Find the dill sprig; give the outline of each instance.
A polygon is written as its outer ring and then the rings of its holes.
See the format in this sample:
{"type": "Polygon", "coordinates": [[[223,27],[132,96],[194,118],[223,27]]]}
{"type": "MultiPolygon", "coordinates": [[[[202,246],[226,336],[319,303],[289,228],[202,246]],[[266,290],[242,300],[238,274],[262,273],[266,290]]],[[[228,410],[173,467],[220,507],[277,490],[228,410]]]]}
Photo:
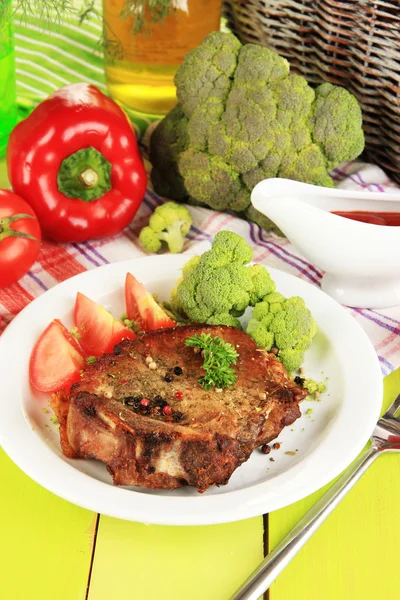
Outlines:
{"type": "Polygon", "coordinates": [[[30,14],[42,20],[47,26],[61,23],[65,15],[76,12],[75,8],[73,4],[73,0],[17,0],[11,4],[8,0],[0,0],[0,29],[9,23],[18,11],[18,17],[23,20],[30,14]]]}
{"type": "Polygon", "coordinates": [[[61,23],[62,20],[66,13],[71,13],[75,12],[73,1],[67,0],[17,0],[15,4],[15,10],[21,12],[25,18],[29,14],[39,18],[49,24],[61,23]]]}
{"type": "Polygon", "coordinates": [[[234,369],[230,366],[235,364],[239,355],[232,344],[226,342],[218,336],[212,336],[203,332],[190,337],[185,340],[185,346],[196,348],[203,351],[203,368],[206,374],[198,379],[199,383],[207,390],[213,387],[219,389],[231,386],[236,382],[236,375],[234,369]]]}
{"type": "MultiPolygon", "coordinates": [[[[163,23],[170,13],[176,9],[176,0],[125,0],[124,5],[120,13],[120,18],[133,17],[133,21],[132,34],[140,33],[150,35],[152,31],[152,24],[163,23]]],[[[104,23],[105,31],[105,43],[107,52],[112,54],[115,58],[121,58],[114,53],[122,51],[118,46],[120,43],[118,39],[110,39],[116,37],[113,31],[107,31],[110,25],[106,22],[104,23]],[[116,50],[112,48],[112,44],[116,46],[116,50]]],[[[91,18],[92,16],[99,17],[96,0],[84,0],[84,6],[79,12],[79,17],[81,23],[91,18]]]]}
{"type": "Polygon", "coordinates": [[[162,23],[169,14],[173,6],[173,0],[126,0],[123,10],[121,12],[121,17],[134,16],[134,24],[133,29],[134,33],[151,33],[151,28],[150,23],[162,23]]]}

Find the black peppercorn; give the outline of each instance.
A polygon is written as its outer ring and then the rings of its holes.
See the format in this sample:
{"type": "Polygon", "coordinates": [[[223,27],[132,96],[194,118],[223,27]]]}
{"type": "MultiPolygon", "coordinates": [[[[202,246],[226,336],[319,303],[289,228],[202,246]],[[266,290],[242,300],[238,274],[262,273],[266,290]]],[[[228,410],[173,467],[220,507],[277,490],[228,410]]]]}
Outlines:
{"type": "Polygon", "coordinates": [[[267,444],[265,444],[261,446],[261,452],[264,454],[269,454],[271,451],[271,447],[267,444]]]}
{"type": "Polygon", "coordinates": [[[177,366],[174,369],[174,374],[178,376],[182,375],[182,371],[183,372],[181,367],[177,366]]]}
{"type": "Polygon", "coordinates": [[[294,378],[294,382],[299,385],[303,385],[305,380],[305,379],[299,376],[297,376],[294,378]]]}
{"type": "Polygon", "coordinates": [[[141,407],[140,402],[143,398],[143,396],[141,395],[137,395],[135,396],[131,396],[125,397],[124,402],[124,404],[132,408],[137,409],[141,407]]]}
{"type": "Polygon", "coordinates": [[[182,412],[178,411],[175,411],[173,415],[174,421],[179,422],[184,418],[184,414],[182,412]]]}
{"type": "Polygon", "coordinates": [[[167,373],[164,378],[164,380],[168,383],[169,383],[173,381],[173,377],[172,375],[167,373]]]}
{"type": "Polygon", "coordinates": [[[156,406],[163,407],[167,405],[167,403],[160,395],[156,395],[153,401],[156,406]]]}
{"type": "Polygon", "coordinates": [[[114,355],[120,355],[122,353],[122,349],[119,345],[115,345],[114,348],[114,355]]]}

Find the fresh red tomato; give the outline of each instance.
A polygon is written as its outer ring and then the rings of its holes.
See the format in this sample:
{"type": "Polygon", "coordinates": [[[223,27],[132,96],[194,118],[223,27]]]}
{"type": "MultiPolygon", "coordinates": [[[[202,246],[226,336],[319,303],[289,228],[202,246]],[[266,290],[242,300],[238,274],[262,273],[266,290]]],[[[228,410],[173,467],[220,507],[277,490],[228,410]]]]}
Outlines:
{"type": "Polygon", "coordinates": [[[102,306],[98,304],[80,292],[77,295],[74,311],[74,316],[75,324],[78,328],[80,344],[87,355],[98,356],[113,350],[114,345],[118,343],[123,339],[134,339],[135,335],[134,333],[115,320],[113,316],[102,306]]]}
{"type": "Polygon", "coordinates": [[[134,321],[138,326],[141,331],[147,331],[165,328],[175,327],[176,323],[169,317],[157,303],[149,292],[145,288],[132,274],[128,273],[126,277],[125,288],[125,293],[126,307],[128,318],[134,321]]]}
{"type": "Polygon", "coordinates": [[[72,336],[59,320],[55,318],[42,334],[33,349],[30,359],[29,371],[30,381],[33,387],[43,392],[53,392],[62,389],[68,389],[72,384],[80,379],[80,371],[85,367],[85,359],[79,346],[72,336]]]}
{"type": "Polygon", "coordinates": [[[0,288],[5,287],[19,280],[29,269],[35,261],[40,250],[41,232],[38,220],[34,212],[28,203],[19,196],[8,190],[0,190],[0,288]]]}

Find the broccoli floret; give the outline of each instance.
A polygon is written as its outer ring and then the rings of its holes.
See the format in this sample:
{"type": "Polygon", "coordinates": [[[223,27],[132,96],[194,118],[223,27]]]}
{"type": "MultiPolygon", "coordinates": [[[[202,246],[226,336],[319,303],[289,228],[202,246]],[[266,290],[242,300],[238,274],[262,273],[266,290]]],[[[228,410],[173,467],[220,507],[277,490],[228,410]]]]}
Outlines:
{"type": "Polygon", "coordinates": [[[193,257],[183,268],[182,277],[178,282],[171,295],[171,307],[174,312],[192,321],[201,323],[230,325],[240,327],[239,317],[243,314],[247,307],[256,303],[267,294],[275,291],[275,285],[266,269],[262,265],[246,266],[251,260],[254,252],[243,238],[235,233],[227,231],[222,231],[216,234],[211,249],[199,257],[193,257]]]}
{"type": "Polygon", "coordinates": [[[178,104],[157,127],[150,140],[150,159],[153,165],[152,179],[155,190],[159,193],[180,201],[209,206],[217,210],[231,210],[238,212],[266,229],[281,233],[272,222],[252,209],[250,202],[251,189],[262,180],[271,177],[283,177],[323,186],[334,186],[329,171],[343,161],[354,159],[362,152],[364,145],[361,110],[355,97],[345,89],[327,83],[313,89],[302,76],[290,74],[289,62],[270,49],[254,44],[243,45],[230,33],[212,32],[199,46],[188,53],[175,76],[178,104]]]}
{"type": "Polygon", "coordinates": [[[359,105],[355,97],[343,88],[326,83],[319,86],[316,90],[316,96],[311,120],[313,140],[322,147],[327,161],[327,169],[332,170],[339,162],[350,160],[362,153],[364,146],[364,138],[362,128],[362,117],[359,105]]]}
{"type": "Polygon", "coordinates": [[[211,317],[207,320],[207,324],[212,325],[221,325],[232,326],[237,328],[241,328],[241,325],[239,319],[228,313],[221,313],[211,317]]]}
{"type": "Polygon", "coordinates": [[[275,288],[275,284],[272,279],[268,271],[261,265],[257,264],[250,267],[249,268],[250,275],[252,279],[253,287],[250,293],[250,300],[249,304],[253,306],[265,295],[274,292],[275,288]]]}
{"type": "Polygon", "coordinates": [[[157,207],[150,218],[149,225],[143,228],[139,235],[139,240],[145,249],[151,252],[158,252],[162,246],[162,242],[167,243],[170,253],[177,253],[182,250],[185,237],[189,231],[192,223],[192,218],[190,213],[186,207],[172,202],[168,202],[157,207]]]}
{"type": "Polygon", "coordinates": [[[299,369],[304,360],[304,354],[311,344],[317,329],[316,324],[309,310],[306,306],[303,299],[295,296],[286,299],[281,293],[274,292],[264,297],[262,301],[256,304],[247,327],[247,332],[254,340],[258,346],[269,351],[274,347],[277,351],[277,357],[289,372],[299,369]]]}

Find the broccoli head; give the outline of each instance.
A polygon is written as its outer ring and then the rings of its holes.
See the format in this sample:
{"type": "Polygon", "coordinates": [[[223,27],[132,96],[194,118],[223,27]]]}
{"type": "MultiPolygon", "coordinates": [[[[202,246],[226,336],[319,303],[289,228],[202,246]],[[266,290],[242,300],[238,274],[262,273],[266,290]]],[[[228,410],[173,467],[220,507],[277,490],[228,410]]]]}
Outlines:
{"type": "Polygon", "coordinates": [[[139,235],[139,240],[145,249],[151,252],[157,252],[161,249],[163,241],[166,243],[171,253],[177,253],[182,250],[185,237],[189,231],[192,223],[192,218],[190,213],[186,207],[172,202],[166,202],[156,208],[149,221],[149,225],[143,228],[139,235]]]}
{"type": "Polygon", "coordinates": [[[252,337],[259,347],[264,348],[269,351],[273,348],[277,348],[277,357],[283,364],[288,371],[297,370],[303,364],[305,351],[310,347],[317,328],[311,313],[305,304],[303,299],[295,296],[286,299],[281,293],[274,292],[265,296],[262,301],[256,304],[248,324],[246,332],[252,337]]]}
{"type": "Polygon", "coordinates": [[[361,111],[357,101],[353,95],[343,88],[326,83],[321,85],[314,90],[303,77],[290,73],[289,63],[270,49],[254,44],[242,45],[232,33],[212,32],[199,46],[188,53],[176,74],[175,79],[179,104],[157,126],[150,140],[150,159],[153,166],[151,177],[156,191],[176,200],[204,204],[218,210],[233,210],[269,229],[274,228],[273,224],[250,207],[250,195],[253,188],[261,180],[272,177],[283,177],[323,186],[334,186],[328,172],[342,161],[356,158],[364,148],[361,111]]]}
{"type": "Polygon", "coordinates": [[[172,310],[176,313],[191,321],[216,325],[220,324],[240,327],[239,317],[243,314],[247,307],[255,304],[262,298],[275,290],[275,285],[266,269],[262,265],[246,266],[251,260],[253,255],[252,249],[241,236],[229,231],[222,231],[216,234],[211,249],[200,256],[192,257],[184,267],[181,278],[172,292],[170,305],[172,310]]]}
{"type": "Polygon", "coordinates": [[[152,175],[153,186],[161,196],[184,202],[188,196],[183,179],[179,171],[178,164],[179,156],[187,146],[187,120],[181,107],[178,105],[168,114],[168,118],[163,119],[154,130],[151,136],[152,141],[149,150],[149,158],[152,165],[163,164],[162,170],[153,168],[152,175]]]}

